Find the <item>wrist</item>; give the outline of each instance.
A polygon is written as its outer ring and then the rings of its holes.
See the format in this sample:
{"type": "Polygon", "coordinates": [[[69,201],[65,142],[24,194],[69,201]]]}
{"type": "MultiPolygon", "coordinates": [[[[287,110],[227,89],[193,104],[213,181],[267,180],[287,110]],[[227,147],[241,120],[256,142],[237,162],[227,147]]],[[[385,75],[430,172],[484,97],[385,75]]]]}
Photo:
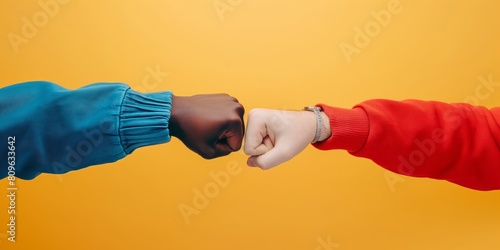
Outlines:
{"type": "Polygon", "coordinates": [[[332,132],[331,131],[329,117],[323,111],[321,107],[315,106],[308,106],[304,108],[304,110],[311,114],[314,114],[314,118],[309,115],[310,118],[308,123],[310,124],[314,124],[314,128],[309,129],[314,132],[313,138],[310,143],[315,143],[323,141],[327,139],[331,136],[332,132]]]}
{"type": "Polygon", "coordinates": [[[183,102],[185,97],[183,97],[172,95],[171,116],[170,115],[169,127],[169,131],[171,136],[176,137],[178,138],[179,136],[181,126],[180,125],[180,117],[182,112],[183,102]]]}
{"type": "Polygon", "coordinates": [[[300,125],[302,127],[302,131],[303,131],[307,134],[306,138],[308,143],[313,143],[316,134],[317,128],[317,117],[314,112],[308,111],[302,111],[297,113],[299,118],[299,121],[301,121],[300,125]]]}

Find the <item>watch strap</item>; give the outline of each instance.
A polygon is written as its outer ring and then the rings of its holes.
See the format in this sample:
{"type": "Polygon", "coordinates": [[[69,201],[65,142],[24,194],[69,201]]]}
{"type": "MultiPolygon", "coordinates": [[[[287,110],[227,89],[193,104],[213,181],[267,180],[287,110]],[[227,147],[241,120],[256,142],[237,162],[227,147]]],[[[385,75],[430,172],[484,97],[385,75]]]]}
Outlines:
{"type": "Polygon", "coordinates": [[[303,109],[303,110],[307,111],[311,111],[315,113],[316,117],[316,131],[315,136],[312,142],[310,143],[314,143],[318,141],[322,133],[323,122],[322,119],[321,111],[322,111],[321,107],[312,106],[308,106],[303,109]]]}

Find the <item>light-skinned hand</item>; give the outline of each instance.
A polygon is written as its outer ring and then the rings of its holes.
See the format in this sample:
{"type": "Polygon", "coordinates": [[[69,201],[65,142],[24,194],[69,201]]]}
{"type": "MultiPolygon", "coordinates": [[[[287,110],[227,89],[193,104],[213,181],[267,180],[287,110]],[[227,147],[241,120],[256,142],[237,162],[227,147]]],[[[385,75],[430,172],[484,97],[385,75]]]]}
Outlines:
{"type": "MultiPolygon", "coordinates": [[[[246,165],[257,167],[264,169],[269,169],[291,159],[306,148],[313,140],[316,133],[317,123],[316,115],[310,111],[286,111],[266,109],[254,109],[249,112],[247,130],[245,138],[244,152],[250,156],[246,165]]],[[[322,112],[323,126],[321,135],[319,141],[327,139],[331,134],[330,126],[328,117],[322,112]]]]}

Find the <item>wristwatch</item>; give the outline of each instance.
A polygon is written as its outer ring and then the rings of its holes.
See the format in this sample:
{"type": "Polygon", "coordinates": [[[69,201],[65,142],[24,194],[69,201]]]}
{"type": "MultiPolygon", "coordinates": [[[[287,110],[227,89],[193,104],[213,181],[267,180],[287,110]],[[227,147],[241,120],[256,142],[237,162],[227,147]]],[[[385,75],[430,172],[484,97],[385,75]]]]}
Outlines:
{"type": "Polygon", "coordinates": [[[316,132],[315,136],[312,142],[313,143],[317,142],[321,136],[323,123],[321,113],[322,109],[321,107],[313,106],[307,106],[302,110],[307,111],[311,111],[315,113],[317,118],[316,121],[317,121],[316,132]]]}

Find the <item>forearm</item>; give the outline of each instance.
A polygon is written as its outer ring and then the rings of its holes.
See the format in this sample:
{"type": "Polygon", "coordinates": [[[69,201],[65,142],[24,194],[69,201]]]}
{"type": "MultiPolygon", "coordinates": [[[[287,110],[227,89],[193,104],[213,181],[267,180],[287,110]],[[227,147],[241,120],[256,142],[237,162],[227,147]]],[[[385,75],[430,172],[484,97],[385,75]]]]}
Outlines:
{"type": "Polygon", "coordinates": [[[411,100],[400,102],[381,100],[372,100],[361,104],[350,110],[329,107],[322,105],[330,119],[332,130],[332,136],[325,141],[314,145],[321,149],[346,149],[353,155],[371,159],[378,164],[392,171],[410,176],[427,177],[447,180],[470,188],[482,190],[500,189],[500,132],[498,122],[500,118],[500,109],[488,110],[482,107],[474,107],[467,104],[448,104],[436,102],[427,102],[411,100]]]}
{"type": "MultiPolygon", "coordinates": [[[[42,173],[54,173],[59,174],[93,165],[117,161],[133,151],[139,147],[166,142],[170,140],[168,124],[170,118],[171,100],[172,93],[168,92],[141,94],[134,91],[124,84],[94,84],[75,90],[68,90],[54,84],[46,82],[30,82],[11,86],[0,89],[0,115],[3,121],[0,125],[1,139],[7,143],[7,136],[16,136],[16,176],[25,179],[31,179],[42,173]]],[[[6,162],[7,147],[0,147],[0,162],[6,162]]],[[[1,168],[0,173],[0,178],[4,178],[7,174],[6,168],[1,168]]]]}

